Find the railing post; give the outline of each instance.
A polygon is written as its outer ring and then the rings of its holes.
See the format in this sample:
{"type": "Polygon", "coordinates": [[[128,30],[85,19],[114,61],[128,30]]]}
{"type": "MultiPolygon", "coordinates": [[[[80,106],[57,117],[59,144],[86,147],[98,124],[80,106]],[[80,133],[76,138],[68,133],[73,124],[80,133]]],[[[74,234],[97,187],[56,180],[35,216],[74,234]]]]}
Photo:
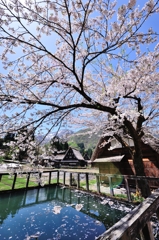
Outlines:
{"type": "Polygon", "coordinates": [[[2,174],[0,174],[0,182],[2,178],[2,174]]]}
{"type": "Polygon", "coordinates": [[[64,201],[65,193],[65,188],[63,188],[62,191],[62,201],[64,201]]]}
{"type": "Polygon", "coordinates": [[[26,188],[28,188],[30,177],[30,172],[28,172],[27,175],[26,188]]]}
{"type": "Polygon", "coordinates": [[[97,188],[97,192],[100,193],[100,186],[99,175],[96,174],[96,178],[97,188]]]}
{"type": "Polygon", "coordinates": [[[38,185],[40,188],[41,184],[40,182],[41,178],[42,174],[43,173],[39,172],[39,183],[38,185]]]}
{"type": "Polygon", "coordinates": [[[72,173],[70,172],[69,185],[70,186],[72,186],[72,173]]]}
{"type": "Polygon", "coordinates": [[[63,172],[63,184],[65,187],[66,181],[66,172],[63,172]]]}
{"type": "Polygon", "coordinates": [[[17,173],[14,173],[14,178],[12,186],[12,190],[14,190],[15,185],[17,176],[17,173]]]}
{"type": "Polygon", "coordinates": [[[80,173],[77,173],[77,187],[79,190],[80,186],[80,173]]]}
{"type": "Polygon", "coordinates": [[[89,191],[89,184],[88,173],[85,174],[86,180],[86,190],[89,191]]]}
{"type": "Polygon", "coordinates": [[[110,193],[113,197],[114,196],[114,192],[112,182],[111,176],[108,176],[109,180],[110,193]]]}
{"type": "Polygon", "coordinates": [[[38,203],[39,195],[39,187],[37,190],[36,199],[36,203],[38,203]]]}
{"type": "Polygon", "coordinates": [[[127,177],[125,176],[124,178],[125,182],[126,190],[128,201],[131,202],[132,201],[131,196],[131,194],[129,186],[127,177]]]}
{"type": "Polygon", "coordinates": [[[142,230],[142,235],[143,233],[144,240],[154,240],[154,237],[151,223],[149,222],[151,221],[148,221],[142,230]]]}
{"type": "Polygon", "coordinates": [[[27,191],[25,189],[24,195],[22,207],[25,206],[26,199],[27,191]]]}
{"type": "Polygon", "coordinates": [[[59,184],[59,171],[57,171],[57,184],[59,184]]]}
{"type": "Polygon", "coordinates": [[[51,183],[51,176],[52,172],[49,172],[49,186],[51,183]]]}

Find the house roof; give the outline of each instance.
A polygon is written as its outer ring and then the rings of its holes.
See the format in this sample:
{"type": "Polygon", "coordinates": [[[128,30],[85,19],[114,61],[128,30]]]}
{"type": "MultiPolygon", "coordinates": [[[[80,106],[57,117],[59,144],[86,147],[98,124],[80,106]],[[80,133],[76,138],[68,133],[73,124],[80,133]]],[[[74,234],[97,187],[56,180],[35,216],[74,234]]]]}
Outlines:
{"type": "MultiPolygon", "coordinates": [[[[68,152],[72,151],[77,160],[84,160],[83,156],[81,154],[77,149],[69,147],[69,148],[65,153],[64,155],[64,151],[58,152],[57,153],[54,157],[54,160],[57,161],[67,161],[65,160],[65,156],[66,156],[68,152]]],[[[69,160],[72,161],[72,159],[69,160]]]]}
{"type": "Polygon", "coordinates": [[[120,156],[116,156],[104,158],[98,158],[93,161],[93,162],[97,163],[101,163],[114,162],[119,162],[123,159],[124,155],[120,156]]]}
{"type": "Polygon", "coordinates": [[[56,160],[63,160],[63,159],[65,155],[66,154],[61,154],[57,155],[53,158],[56,160]]]}
{"type": "MultiPolygon", "coordinates": [[[[100,138],[98,143],[92,155],[91,160],[93,163],[95,160],[96,159],[100,159],[98,158],[107,156],[111,155],[112,154],[113,156],[113,153],[118,154],[118,153],[115,153],[115,152],[118,148],[119,150],[119,154],[126,154],[126,151],[128,152],[128,149],[126,150],[126,148],[124,147],[115,146],[114,144],[113,149],[110,149],[110,144],[111,146],[112,141],[109,142],[109,138],[107,135],[106,137],[102,137],[100,138]],[[103,142],[108,142],[105,146],[101,147],[103,142]],[[108,155],[108,151],[109,151],[109,155],[108,155]]],[[[145,146],[147,149],[147,146],[152,149],[152,150],[158,154],[159,154],[159,139],[155,138],[153,138],[152,141],[146,142],[146,139],[142,139],[142,150],[145,146]],[[153,142],[154,144],[151,143],[153,142]]],[[[145,158],[148,156],[144,155],[145,158]]],[[[131,157],[130,155],[129,158],[131,157]]],[[[127,152],[127,156],[128,154],[127,152]]],[[[131,145],[132,147],[132,144],[131,145]]]]}
{"type": "Polygon", "coordinates": [[[76,149],[72,148],[72,150],[74,154],[78,160],[84,160],[84,159],[81,153],[76,149]]]}
{"type": "Polygon", "coordinates": [[[147,144],[155,151],[159,154],[159,138],[156,137],[151,135],[150,137],[150,135],[146,138],[144,135],[143,140],[145,144],[147,144]]]}

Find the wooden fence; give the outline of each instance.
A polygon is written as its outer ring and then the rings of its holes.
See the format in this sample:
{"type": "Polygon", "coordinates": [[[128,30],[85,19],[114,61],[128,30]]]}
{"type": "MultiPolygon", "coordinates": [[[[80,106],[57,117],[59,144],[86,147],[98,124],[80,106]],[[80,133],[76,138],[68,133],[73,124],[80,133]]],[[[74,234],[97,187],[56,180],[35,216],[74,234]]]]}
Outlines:
{"type": "MultiPolygon", "coordinates": [[[[157,189],[151,196],[144,201],[107,231],[97,238],[99,240],[133,240],[140,235],[138,239],[145,240],[155,240],[152,232],[152,227],[150,223],[150,217],[156,212],[159,219],[159,189],[157,189]]],[[[95,192],[100,193],[101,191],[101,183],[100,179],[103,175],[108,178],[110,195],[114,196],[114,190],[117,188],[113,184],[113,178],[119,179],[118,178],[122,179],[122,184],[124,184],[126,191],[127,200],[130,202],[132,201],[131,194],[131,188],[128,181],[134,181],[142,179],[147,179],[150,183],[150,181],[154,181],[159,182],[159,178],[145,177],[137,177],[133,176],[121,175],[103,174],[84,172],[76,172],[65,170],[60,169],[58,170],[45,170],[42,172],[39,171],[35,172],[21,172],[27,176],[25,188],[28,188],[31,174],[37,174],[39,179],[43,178],[43,175],[48,178],[48,185],[50,185],[52,178],[52,174],[56,175],[56,184],[61,184],[65,186],[73,186],[78,189],[81,189],[81,175],[82,177],[82,181],[85,181],[85,189],[90,192],[90,177],[94,177],[96,180],[96,187],[95,192]],[[67,174],[67,179],[65,178],[67,174]]],[[[18,174],[16,171],[13,175],[13,180],[11,190],[14,190],[18,174]]],[[[0,181],[2,180],[4,175],[9,175],[9,173],[0,173],[0,181]]],[[[39,181],[38,187],[40,187],[40,183],[39,181]]]]}
{"type": "MultiPolygon", "coordinates": [[[[74,187],[78,189],[81,189],[81,182],[86,182],[82,185],[85,185],[85,190],[89,191],[93,190],[91,188],[90,179],[94,178],[95,182],[94,186],[93,191],[99,193],[97,194],[103,193],[108,194],[112,196],[115,196],[115,192],[117,191],[120,186],[114,183],[114,179],[119,179],[120,184],[119,185],[124,186],[125,191],[124,192],[126,197],[129,202],[132,202],[132,194],[131,194],[135,189],[130,186],[131,181],[139,181],[145,179],[149,180],[150,186],[152,181],[158,182],[158,187],[159,185],[159,178],[151,177],[139,177],[127,175],[102,174],[89,172],[75,172],[61,169],[57,170],[53,169],[53,170],[34,171],[28,172],[16,172],[12,173],[13,177],[12,185],[10,190],[14,190],[15,188],[16,182],[18,175],[22,176],[26,175],[26,183],[24,187],[24,188],[28,188],[29,186],[30,177],[36,175],[39,180],[43,178],[45,175],[45,180],[47,177],[47,183],[44,185],[50,185],[52,180],[52,178],[56,179],[55,183],[57,184],[61,184],[65,186],[74,187]],[[108,180],[107,190],[106,192],[101,191],[101,186],[103,189],[103,185],[101,182],[101,177],[102,179],[104,175],[108,180]],[[54,176],[51,175],[54,173],[54,176]],[[67,174],[67,179],[66,177],[67,174]],[[109,188],[109,193],[108,191],[109,188]]],[[[0,182],[4,175],[8,175],[11,173],[6,172],[2,173],[1,171],[0,173],[0,182]]],[[[39,187],[41,186],[41,182],[39,181],[40,182],[36,185],[39,187]]]]}
{"type": "Polygon", "coordinates": [[[150,220],[151,216],[156,212],[159,220],[159,189],[158,189],[149,197],[124,217],[95,240],[133,240],[137,239],[148,240],[154,240],[154,237],[152,227],[150,220]]]}
{"type": "MultiPolygon", "coordinates": [[[[52,173],[56,172],[58,176],[58,171],[56,170],[45,170],[43,171],[38,171],[24,172],[26,171],[21,172],[17,171],[19,172],[13,172],[15,173],[9,172],[0,172],[0,183],[2,180],[4,178],[2,177],[7,175],[9,177],[10,175],[13,176],[13,180],[11,185],[11,189],[8,190],[13,190],[17,189],[15,187],[17,179],[18,176],[23,177],[25,176],[26,178],[26,183],[24,187],[22,187],[28,189],[29,187],[29,183],[31,176],[33,176],[40,180],[40,179],[42,179],[43,175],[43,174],[47,174],[48,176],[48,184],[46,185],[50,185],[51,183],[51,177],[52,173]]],[[[37,185],[39,187],[41,187],[41,185],[40,181],[39,181],[37,185]]]]}

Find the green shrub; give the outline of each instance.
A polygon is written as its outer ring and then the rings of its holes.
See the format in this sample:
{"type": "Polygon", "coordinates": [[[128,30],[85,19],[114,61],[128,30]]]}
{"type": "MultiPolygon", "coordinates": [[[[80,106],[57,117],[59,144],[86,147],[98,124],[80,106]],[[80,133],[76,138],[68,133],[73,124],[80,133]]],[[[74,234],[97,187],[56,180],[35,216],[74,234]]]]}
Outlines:
{"type": "Polygon", "coordinates": [[[3,162],[4,158],[3,156],[0,156],[0,163],[3,162]]]}

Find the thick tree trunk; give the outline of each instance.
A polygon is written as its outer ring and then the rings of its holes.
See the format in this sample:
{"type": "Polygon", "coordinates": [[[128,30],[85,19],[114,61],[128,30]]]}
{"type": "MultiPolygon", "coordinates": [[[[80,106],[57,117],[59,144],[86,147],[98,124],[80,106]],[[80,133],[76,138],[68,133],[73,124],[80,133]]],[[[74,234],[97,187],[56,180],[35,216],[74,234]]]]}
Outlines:
{"type": "MultiPolygon", "coordinates": [[[[141,114],[138,118],[136,125],[136,128],[134,128],[133,123],[129,121],[129,120],[125,118],[124,125],[126,126],[127,130],[132,138],[132,139],[134,143],[134,149],[132,149],[129,145],[129,151],[133,160],[135,171],[135,175],[138,176],[145,176],[143,160],[142,149],[141,140],[142,134],[142,125],[145,120],[141,114]]],[[[146,198],[146,197],[150,196],[151,193],[149,185],[147,180],[146,179],[142,179],[138,181],[137,182],[137,189],[138,187],[140,191],[142,196],[146,198]]],[[[138,100],[138,111],[141,111],[142,109],[140,99],[136,99],[138,100]]],[[[126,145],[125,146],[126,148],[126,145]]]]}
{"type": "MultiPolygon", "coordinates": [[[[142,153],[141,148],[140,146],[136,146],[136,143],[135,145],[135,150],[133,156],[132,155],[135,170],[136,176],[145,176],[143,160],[142,159],[142,153]]],[[[147,180],[146,179],[142,179],[137,181],[137,189],[138,187],[140,191],[142,196],[145,198],[149,196],[150,196],[151,193],[149,185],[147,180]]]]}

